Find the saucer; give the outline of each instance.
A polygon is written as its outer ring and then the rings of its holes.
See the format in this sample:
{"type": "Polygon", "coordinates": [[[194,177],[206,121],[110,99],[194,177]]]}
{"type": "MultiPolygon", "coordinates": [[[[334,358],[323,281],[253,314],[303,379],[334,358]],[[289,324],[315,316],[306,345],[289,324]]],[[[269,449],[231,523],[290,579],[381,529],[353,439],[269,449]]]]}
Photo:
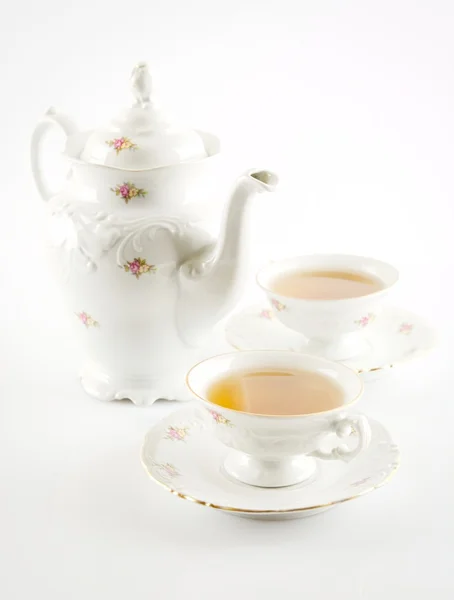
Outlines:
{"type": "Polygon", "coordinates": [[[317,460],[317,471],[312,479],[301,484],[279,488],[264,488],[247,485],[230,478],[224,471],[222,466],[228,449],[215,439],[206,426],[197,405],[188,405],[171,414],[152,428],[145,437],[141,455],[143,466],[153,480],[178,497],[234,515],[252,518],[273,519],[299,518],[313,515],[373,491],[387,482],[399,466],[399,451],[386,430],[379,422],[369,419],[373,438],[368,448],[350,462],[317,460]]]}
{"type": "MultiPolygon", "coordinates": [[[[369,349],[357,356],[341,362],[353,368],[359,373],[372,373],[376,375],[401,363],[424,355],[436,345],[436,337],[433,328],[422,318],[404,309],[387,306],[377,318],[364,320],[364,334],[369,349]]],[[[239,350],[255,350],[260,349],[289,350],[305,352],[306,341],[301,334],[287,328],[274,317],[270,309],[258,306],[251,306],[232,316],[228,321],[226,327],[226,339],[229,344],[239,350]]]]}

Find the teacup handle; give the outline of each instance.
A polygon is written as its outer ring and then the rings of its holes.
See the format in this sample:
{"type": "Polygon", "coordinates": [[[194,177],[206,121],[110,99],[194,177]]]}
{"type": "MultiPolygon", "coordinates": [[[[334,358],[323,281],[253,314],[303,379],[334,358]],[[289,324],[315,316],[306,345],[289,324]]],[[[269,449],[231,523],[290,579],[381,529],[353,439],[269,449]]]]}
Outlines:
{"type": "Polygon", "coordinates": [[[333,432],[341,439],[350,436],[354,432],[358,437],[358,442],[355,448],[350,449],[347,445],[343,444],[338,445],[330,451],[325,451],[318,449],[311,453],[311,456],[327,460],[340,459],[347,462],[356,457],[361,452],[369,446],[371,439],[371,431],[369,423],[367,419],[364,415],[354,415],[350,416],[344,416],[332,421],[326,434],[333,432]]]}

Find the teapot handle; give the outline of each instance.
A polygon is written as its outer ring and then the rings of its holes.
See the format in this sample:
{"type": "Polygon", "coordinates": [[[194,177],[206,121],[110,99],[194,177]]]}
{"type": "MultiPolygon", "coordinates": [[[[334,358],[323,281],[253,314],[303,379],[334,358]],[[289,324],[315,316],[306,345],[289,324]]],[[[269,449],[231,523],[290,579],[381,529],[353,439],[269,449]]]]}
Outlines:
{"type": "Polygon", "coordinates": [[[55,193],[51,186],[42,166],[42,150],[41,145],[42,141],[49,131],[55,127],[60,128],[64,132],[67,137],[77,132],[77,128],[69,117],[57,113],[54,107],[50,107],[43,118],[37,125],[33,133],[31,141],[31,163],[32,171],[37,188],[43,200],[47,202],[55,193]]]}

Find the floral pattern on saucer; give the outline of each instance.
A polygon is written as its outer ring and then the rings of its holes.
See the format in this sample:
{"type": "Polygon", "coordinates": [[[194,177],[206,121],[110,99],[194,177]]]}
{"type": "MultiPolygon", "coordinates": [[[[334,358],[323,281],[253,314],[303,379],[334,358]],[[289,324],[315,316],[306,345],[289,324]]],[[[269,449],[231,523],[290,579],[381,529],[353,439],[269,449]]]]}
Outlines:
{"type": "Polygon", "coordinates": [[[268,309],[262,309],[259,314],[259,315],[261,318],[270,320],[273,318],[272,315],[272,311],[268,309]]]}
{"type": "MultiPolygon", "coordinates": [[[[343,362],[360,373],[369,380],[384,376],[392,368],[424,355],[437,345],[437,335],[431,325],[423,318],[403,308],[390,306],[385,306],[375,320],[374,326],[367,326],[370,320],[366,314],[362,321],[363,326],[358,325],[363,334],[367,347],[361,354],[343,362]]],[[[240,350],[287,350],[306,353],[307,341],[301,334],[286,327],[273,315],[272,320],[262,316],[263,306],[252,305],[231,316],[227,322],[225,328],[227,342],[234,348],[240,350]]]]}
{"type": "Polygon", "coordinates": [[[399,329],[399,333],[406,335],[408,335],[413,332],[414,325],[410,323],[404,322],[400,325],[399,329]]]}
{"type": "Polygon", "coordinates": [[[173,464],[168,462],[164,463],[160,463],[152,462],[153,467],[163,478],[168,479],[173,479],[182,475],[178,470],[173,464]]]}
{"type": "Polygon", "coordinates": [[[350,484],[352,488],[353,487],[359,487],[370,481],[371,477],[366,477],[350,484]]]}
{"type": "Polygon", "coordinates": [[[169,426],[166,431],[165,439],[168,439],[174,441],[184,441],[189,432],[189,427],[183,427],[169,426]]]}
{"type": "Polygon", "coordinates": [[[226,475],[222,468],[228,450],[199,419],[200,408],[188,405],[157,423],[146,435],[142,449],[142,464],[152,479],[180,498],[209,508],[221,510],[233,515],[267,518],[292,518],[309,516],[371,492],[386,483],[399,466],[399,450],[382,424],[369,418],[372,434],[370,444],[355,460],[347,462],[316,459],[318,467],[316,477],[309,483],[270,490],[265,488],[240,484],[226,475]],[[166,432],[176,423],[181,427],[191,427],[191,433],[186,444],[170,443],[166,438],[166,432]]]}

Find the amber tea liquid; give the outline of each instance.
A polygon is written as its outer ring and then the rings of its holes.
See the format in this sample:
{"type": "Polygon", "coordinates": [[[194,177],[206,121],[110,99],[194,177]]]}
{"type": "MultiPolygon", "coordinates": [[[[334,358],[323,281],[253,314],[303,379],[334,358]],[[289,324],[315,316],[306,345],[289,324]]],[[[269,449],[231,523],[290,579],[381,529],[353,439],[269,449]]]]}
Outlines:
{"type": "Polygon", "coordinates": [[[234,372],[214,382],[209,389],[207,396],[209,401],[222,407],[244,412],[262,415],[301,415],[327,411],[342,406],[344,399],[342,388],[333,380],[316,372],[303,370],[256,370],[234,372]]]}
{"type": "Polygon", "coordinates": [[[270,287],[272,291],[283,296],[311,300],[327,300],[360,297],[376,292],[384,288],[383,282],[369,274],[345,271],[327,270],[317,270],[307,271],[302,270],[285,273],[276,277],[270,287]]]}

